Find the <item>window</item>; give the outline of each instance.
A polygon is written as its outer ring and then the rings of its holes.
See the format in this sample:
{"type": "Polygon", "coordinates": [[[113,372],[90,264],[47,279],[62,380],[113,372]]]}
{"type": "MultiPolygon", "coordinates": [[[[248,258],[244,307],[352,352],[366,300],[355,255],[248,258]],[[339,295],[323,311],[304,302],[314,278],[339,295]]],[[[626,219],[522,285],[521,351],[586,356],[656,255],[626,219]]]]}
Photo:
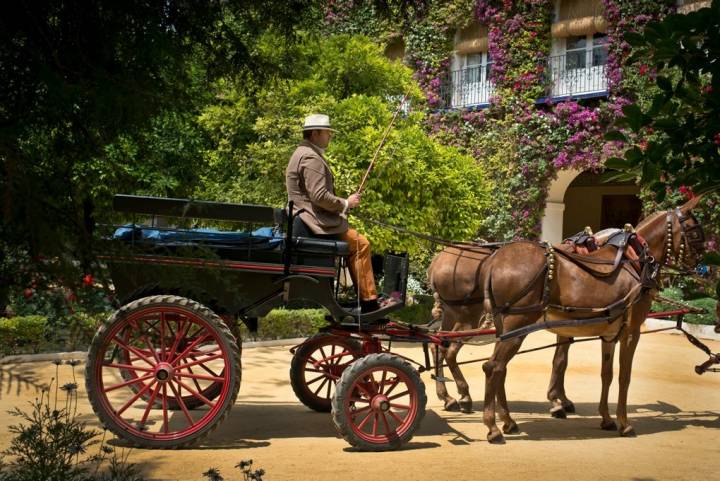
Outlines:
{"type": "Polygon", "coordinates": [[[596,67],[607,64],[608,48],[608,42],[607,35],[600,33],[584,36],[575,36],[566,38],[565,61],[567,70],[578,69],[583,69],[589,66],[596,67]]]}
{"type": "Polygon", "coordinates": [[[467,82],[483,82],[488,80],[492,63],[491,58],[489,53],[485,52],[486,53],[478,53],[468,54],[463,57],[463,68],[465,71],[465,78],[467,82]]]}

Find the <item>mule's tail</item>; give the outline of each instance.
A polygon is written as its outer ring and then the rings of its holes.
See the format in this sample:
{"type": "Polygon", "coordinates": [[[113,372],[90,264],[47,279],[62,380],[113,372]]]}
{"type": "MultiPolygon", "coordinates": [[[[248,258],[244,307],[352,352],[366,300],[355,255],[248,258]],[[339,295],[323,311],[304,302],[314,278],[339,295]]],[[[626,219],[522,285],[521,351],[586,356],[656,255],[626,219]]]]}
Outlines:
{"type": "Polygon", "coordinates": [[[434,298],[434,304],[431,313],[433,321],[441,321],[443,318],[443,311],[444,313],[443,305],[437,292],[434,292],[433,296],[434,298]]]}
{"type": "Polygon", "coordinates": [[[486,276],[484,280],[483,287],[483,307],[486,318],[494,318],[495,312],[494,313],[495,307],[492,297],[492,265],[490,265],[486,276]]]}

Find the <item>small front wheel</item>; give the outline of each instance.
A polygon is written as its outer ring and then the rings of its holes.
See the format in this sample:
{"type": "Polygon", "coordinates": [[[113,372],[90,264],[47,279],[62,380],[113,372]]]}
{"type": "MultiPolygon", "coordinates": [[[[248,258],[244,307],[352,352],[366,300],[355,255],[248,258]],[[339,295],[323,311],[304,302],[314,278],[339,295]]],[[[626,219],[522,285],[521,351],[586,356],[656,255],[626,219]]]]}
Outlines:
{"type": "Polygon", "coordinates": [[[396,449],[409,441],[418,427],[424,415],[427,400],[424,385],[417,372],[411,365],[399,357],[386,353],[369,355],[357,360],[344,371],[336,387],[335,395],[332,400],[332,418],[338,433],[353,446],[367,451],[382,451],[396,449]]]}
{"type": "Polygon", "coordinates": [[[359,342],[352,338],[324,333],[318,333],[307,340],[297,348],[291,362],[290,375],[291,385],[298,399],[306,406],[316,411],[331,412],[331,400],[336,384],[344,370],[362,354],[362,348],[359,342]]]}

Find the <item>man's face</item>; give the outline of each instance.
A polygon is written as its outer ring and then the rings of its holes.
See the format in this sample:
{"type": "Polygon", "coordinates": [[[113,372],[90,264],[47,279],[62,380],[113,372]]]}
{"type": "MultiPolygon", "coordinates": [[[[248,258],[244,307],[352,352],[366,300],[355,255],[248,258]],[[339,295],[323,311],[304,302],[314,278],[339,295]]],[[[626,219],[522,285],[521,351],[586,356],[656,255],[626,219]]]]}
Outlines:
{"type": "Polygon", "coordinates": [[[324,150],[329,144],[332,134],[331,130],[313,130],[311,138],[311,142],[324,150]]]}

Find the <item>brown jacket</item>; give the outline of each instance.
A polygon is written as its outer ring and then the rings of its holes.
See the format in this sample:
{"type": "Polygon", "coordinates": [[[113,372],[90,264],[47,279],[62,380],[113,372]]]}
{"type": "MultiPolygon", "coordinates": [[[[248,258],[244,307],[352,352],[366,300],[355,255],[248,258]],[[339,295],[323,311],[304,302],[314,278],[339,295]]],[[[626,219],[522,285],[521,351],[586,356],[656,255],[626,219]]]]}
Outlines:
{"type": "Polygon", "coordinates": [[[303,140],[291,157],[286,170],[286,186],[289,200],[293,201],[295,211],[306,209],[299,214],[301,218],[311,231],[316,234],[337,234],[347,232],[348,224],[346,217],[340,215],[345,207],[345,200],[335,195],[334,188],[334,179],[330,168],[319,150],[309,141],[303,140]]]}

